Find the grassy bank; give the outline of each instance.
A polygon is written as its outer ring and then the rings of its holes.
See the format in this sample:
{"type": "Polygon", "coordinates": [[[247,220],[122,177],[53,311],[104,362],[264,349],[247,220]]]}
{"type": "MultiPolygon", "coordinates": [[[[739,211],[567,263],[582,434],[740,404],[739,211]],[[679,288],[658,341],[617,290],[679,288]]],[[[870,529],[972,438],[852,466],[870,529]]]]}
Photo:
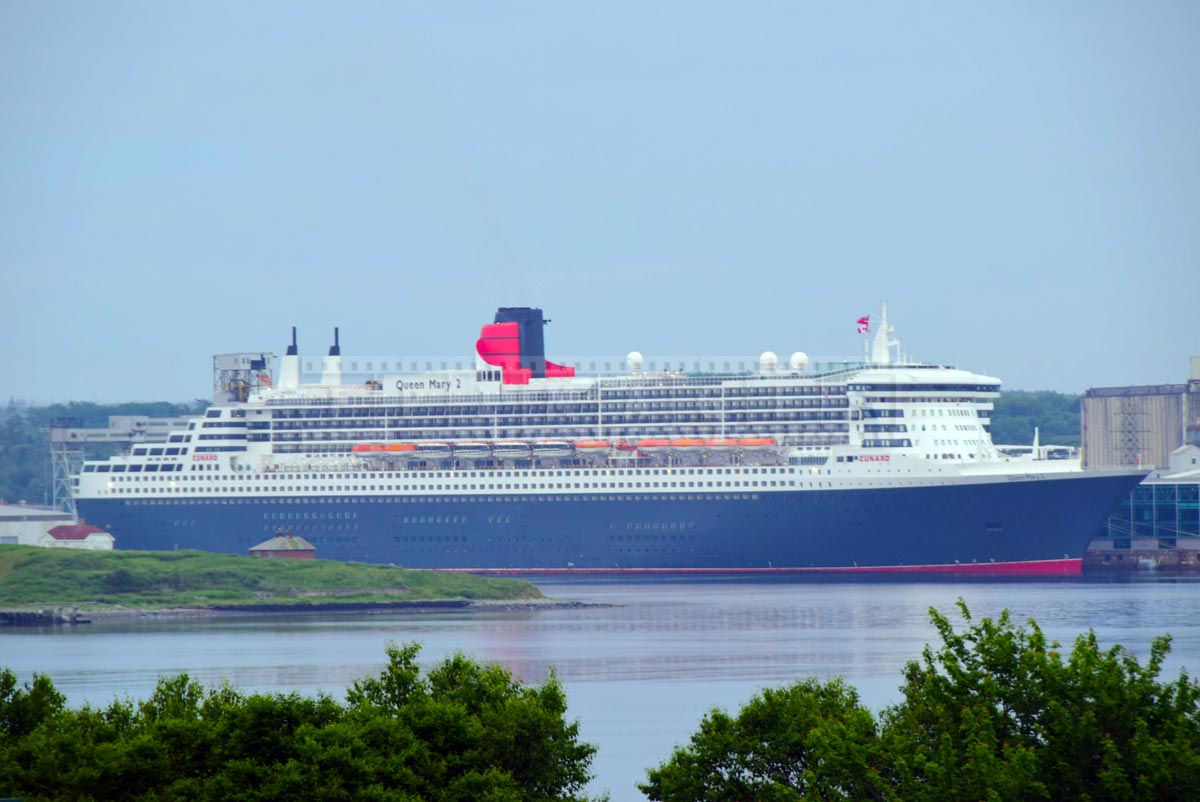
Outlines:
{"type": "Polygon", "coordinates": [[[190,551],[154,552],[121,551],[90,552],[22,546],[0,546],[0,606],[13,607],[46,605],[91,608],[115,605],[145,609],[222,604],[259,604],[266,605],[382,601],[463,599],[471,600],[519,600],[540,598],[539,590],[524,581],[451,574],[356,563],[255,558],[190,551]]]}

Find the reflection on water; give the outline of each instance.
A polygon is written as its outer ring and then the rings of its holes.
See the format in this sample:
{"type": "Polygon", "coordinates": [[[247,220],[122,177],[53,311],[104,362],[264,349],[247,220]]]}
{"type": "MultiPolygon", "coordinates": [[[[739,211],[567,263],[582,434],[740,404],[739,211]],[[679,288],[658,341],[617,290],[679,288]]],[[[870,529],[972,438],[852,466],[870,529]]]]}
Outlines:
{"type": "Polygon", "coordinates": [[[805,676],[842,676],[859,689],[864,702],[876,709],[899,700],[900,670],[935,634],[926,614],[931,605],[957,620],[954,603],[961,596],[977,618],[1009,609],[1018,622],[1034,616],[1049,636],[1068,644],[1082,631],[1093,627],[1105,644],[1121,643],[1143,659],[1154,635],[1169,633],[1175,638],[1167,672],[1200,667],[1200,581],[977,583],[705,580],[541,582],[546,595],[602,605],[587,608],[314,617],[159,620],[52,630],[7,630],[0,634],[0,661],[26,679],[35,671],[48,673],[72,703],[104,704],[115,696],[146,697],[159,677],[185,671],[208,686],[228,680],[245,691],[324,691],[340,697],[348,683],[381,670],[386,642],[421,641],[424,664],[458,651],[499,662],[525,680],[541,681],[553,670],[566,686],[572,714],[580,718],[585,738],[600,745],[593,791],[610,789],[614,802],[642,799],[634,787],[648,766],[666,758],[674,745],[687,740],[705,711],[716,705],[734,710],[759,688],[805,676]]]}

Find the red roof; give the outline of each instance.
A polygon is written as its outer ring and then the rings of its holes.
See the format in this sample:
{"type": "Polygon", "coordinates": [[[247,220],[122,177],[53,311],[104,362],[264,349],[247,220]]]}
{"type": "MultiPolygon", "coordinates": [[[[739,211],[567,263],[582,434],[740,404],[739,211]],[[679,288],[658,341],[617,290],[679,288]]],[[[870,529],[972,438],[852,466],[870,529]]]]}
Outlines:
{"type": "Polygon", "coordinates": [[[64,541],[81,541],[87,539],[88,536],[94,534],[109,534],[102,529],[90,524],[83,524],[79,525],[63,525],[57,526],[49,530],[48,534],[57,540],[64,541]]]}

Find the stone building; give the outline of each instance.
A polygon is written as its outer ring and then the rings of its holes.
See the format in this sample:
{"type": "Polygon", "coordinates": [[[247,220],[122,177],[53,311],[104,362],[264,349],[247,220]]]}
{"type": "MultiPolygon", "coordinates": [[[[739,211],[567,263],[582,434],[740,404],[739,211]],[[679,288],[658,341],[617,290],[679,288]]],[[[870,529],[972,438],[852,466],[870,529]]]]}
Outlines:
{"type": "Polygon", "coordinates": [[[310,560],[315,559],[315,547],[305,539],[288,532],[277,532],[276,536],[253,547],[249,551],[251,557],[310,560]]]}

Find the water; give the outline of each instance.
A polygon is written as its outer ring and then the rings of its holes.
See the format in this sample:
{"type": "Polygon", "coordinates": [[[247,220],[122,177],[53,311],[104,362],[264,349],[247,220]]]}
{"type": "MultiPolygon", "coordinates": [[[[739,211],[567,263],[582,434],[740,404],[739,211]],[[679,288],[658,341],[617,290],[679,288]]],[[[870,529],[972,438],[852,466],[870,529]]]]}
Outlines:
{"type": "Polygon", "coordinates": [[[958,620],[954,605],[961,596],[977,618],[1009,609],[1018,622],[1034,616],[1048,636],[1068,644],[1080,633],[1093,627],[1105,645],[1120,643],[1144,661],[1154,635],[1169,633],[1175,638],[1164,676],[1200,671],[1200,580],[1162,578],[1107,582],[844,582],[719,580],[539,582],[547,596],[603,605],[590,608],[314,617],[276,617],[143,621],[37,631],[5,630],[0,636],[0,661],[28,680],[34,671],[49,674],[72,704],[105,704],[115,696],[145,697],[160,677],[186,671],[209,686],[227,679],[245,691],[326,691],[339,697],[352,680],[381,670],[386,642],[422,642],[422,663],[431,663],[457,650],[501,663],[523,679],[540,682],[553,669],[566,687],[572,715],[580,719],[584,738],[599,746],[591,792],[610,790],[614,802],[644,799],[634,785],[677,744],[686,742],[706,711],[717,705],[733,711],[758,689],[806,676],[844,676],[874,710],[899,700],[900,668],[936,636],[926,613],[931,605],[958,620]]]}

